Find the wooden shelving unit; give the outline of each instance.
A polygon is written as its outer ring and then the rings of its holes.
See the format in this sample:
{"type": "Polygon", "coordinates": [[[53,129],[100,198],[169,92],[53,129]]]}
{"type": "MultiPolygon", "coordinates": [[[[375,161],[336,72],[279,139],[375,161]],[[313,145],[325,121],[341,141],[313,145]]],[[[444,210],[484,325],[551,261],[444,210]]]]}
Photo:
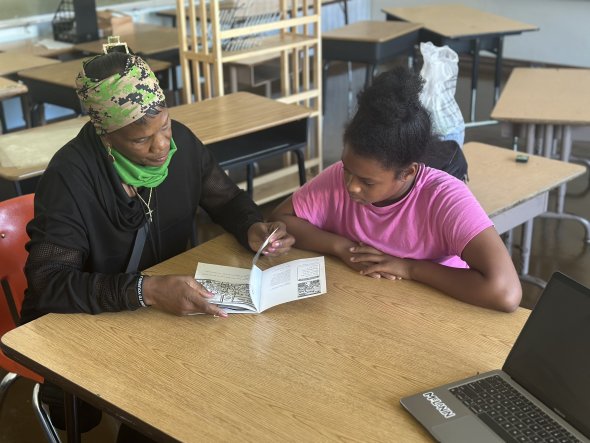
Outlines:
{"type": "MultiPolygon", "coordinates": [[[[322,86],[320,0],[236,0],[234,10],[225,2],[222,9],[218,1],[188,0],[188,7],[185,7],[185,0],[177,0],[177,18],[180,47],[180,59],[183,83],[182,101],[186,104],[226,94],[226,76],[224,64],[246,60],[256,57],[276,55],[280,62],[280,91],[273,94],[273,98],[284,103],[301,105],[311,109],[308,144],[306,152],[306,168],[310,177],[321,171],[322,159],[322,115],[321,90],[322,86]]],[[[297,175],[288,157],[283,160],[284,167],[274,172],[257,177],[254,182],[255,190],[254,195],[257,202],[266,202],[294,191],[293,186],[281,187],[286,182],[295,184],[297,175]]]]}

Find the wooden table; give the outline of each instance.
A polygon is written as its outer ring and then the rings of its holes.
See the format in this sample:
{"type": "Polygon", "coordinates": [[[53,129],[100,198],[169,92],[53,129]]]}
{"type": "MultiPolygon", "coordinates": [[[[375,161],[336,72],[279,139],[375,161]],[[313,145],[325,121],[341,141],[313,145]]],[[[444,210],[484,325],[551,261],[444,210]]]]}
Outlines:
{"type": "MultiPolygon", "coordinates": [[[[134,23],[134,29],[132,33],[122,34],[120,40],[127,43],[129,49],[138,54],[149,57],[170,62],[175,66],[179,63],[178,52],[179,46],[178,35],[178,31],[169,27],[140,23],[134,23]]],[[[103,52],[103,44],[107,42],[106,38],[104,39],[77,44],[73,47],[79,51],[89,54],[99,54],[103,52]]]]}
{"type": "Polygon", "coordinates": [[[14,184],[16,195],[22,195],[21,185],[22,181],[42,175],[50,159],[56,151],[77,135],[82,126],[88,121],[88,117],[80,117],[66,120],[20,131],[6,134],[0,136],[0,179],[9,181],[14,184]],[[18,158],[24,150],[30,153],[29,158],[34,159],[27,162],[15,162],[12,158],[18,150],[18,158]]]}
{"type": "MultiPolygon", "coordinates": [[[[336,60],[367,64],[365,84],[369,84],[373,76],[376,66],[397,56],[404,54],[412,55],[422,25],[414,23],[371,21],[360,21],[326,32],[322,34],[322,58],[328,62],[336,60]]],[[[324,79],[327,75],[328,63],[324,63],[324,79]]]]}
{"type": "MultiPolygon", "coordinates": [[[[30,52],[25,51],[13,52],[0,52],[0,75],[6,77],[10,80],[17,80],[16,74],[19,70],[59,63],[59,60],[54,59],[31,54],[30,52]]],[[[28,97],[24,95],[21,101],[21,105],[24,118],[27,127],[30,127],[31,123],[30,116],[30,107],[27,101],[28,97]]],[[[4,118],[2,118],[2,132],[6,132],[6,124],[4,118]]]]}
{"type": "Polygon", "coordinates": [[[61,63],[59,61],[51,58],[38,56],[23,52],[4,52],[0,54],[0,75],[5,76],[10,76],[21,70],[42,66],[58,63],[61,63]]]}
{"type": "MultiPolygon", "coordinates": [[[[544,156],[553,156],[553,149],[556,139],[561,138],[561,149],[560,156],[563,161],[570,161],[572,146],[572,126],[590,126],[590,108],[589,104],[590,90],[590,69],[519,68],[515,68],[512,72],[497,103],[492,112],[492,118],[514,124],[522,124],[526,126],[527,141],[526,152],[533,153],[536,142],[536,127],[541,128],[544,156]]],[[[586,219],[576,215],[565,213],[565,202],[566,184],[559,187],[556,212],[545,213],[545,217],[574,220],[585,226],[585,242],[590,244],[590,222],[586,219]]],[[[590,166],[590,162],[585,158],[583,162],[590,166]]]]}
{"type": "MultiPolygon", "coordinates": [[[[176,317],[150,309],[93,316],[81,314],[49,314],[2,336],[2,349],[7,355],[82,398],[160,441],[198,442],[203,441],[431,441],[429,434],[400,406],[399,398],[441,384],[501,366],[530,311],[521,308],[509,315],[461,303],[429,287],[410,281],[393,282],[362,277],[333,257],[326,257],[328,294],[275,307],[260,315],[232,315],[228,320],[204,316],[176,317]]],[[[226,234],[148,270],[150,274],[180,273],[193,275],[198,261],[249,268],[252,255],[226,234]]],[[[280,259],[262,259],[263,266],[313,255],[295,250],[280,259]]]]}
{"type": "Polygon", "coordinates": [[[583,166],[538,156],[530,155],[527,163],[516,163],[515,158],[517,153],[511,150],[474,142],[464,144],[464,151],[469,167],[469,187],[493,222],[498,233],[504,233],[524,223],[521,247],[521,266],[520,276],[522,280],[544,287],[544,281],[529,274],[530,253],[532,241],[533,221],[535,217],[544,215],[547,211],[549,191],[583,174],[585,170],[583,166]]]}
{"type": "MultiPolygon", "coordinates": [[[[175,92],[178,88],[178,82],[175,69],[180,63],[179,54],[179,39],[178,30],[168,27],[142,23],[134,23],[133,32],[121,35],[121,42],[126,42],[129,49],[143,57],[147,57],[169,62],[172,67],[169,75],[172,82],[171,87],[175,92]]],[[[99,54],[103,52],[103,44],[107,42],[106,38],[104,39],[76,44],[73,48],[86,54],[99,54]]]]}
{"type": "MultiPolygon", "coordinates": [[[[74,110],[78,114],[83,114],[83,110],[75,90],[75,80],[82,67],[83,59],[75,59],[69,61],[18,71],[18,77],[29,87],[29,95],[31,102],[31,109],[35,114],[36,119],[34,125],[44,123],[43,104],[49,103],[74,110]]],[[[162,85],[167,83],[168,70],[171,66],[169,62],[147,58],[146,61],[162,85]]]]}
{"type": "Polygon", "coordinates": [[[431,5],[408,7],[384,8],[387,20],[397,20],[413,22],[422,24],[423,28],[420,32],[420,42],[430,41],[438,46],[447,45],[458,53],[466,53],[473,55],[471,81],[470,121],[475,122],[475,112],[480,55],[480,51],[489,51],[496,55],[494,90],[494,103],[499,96],[501,77],[504,36],[517,35],[523,32],[538,30],[537,26],[527,24],[458,4],[438,4],[431,5]]]}
{"type": "Polygon", "coordinates": [[[10,42],[6,42],[0,43],[0,51],[5,52],[10,52],[25,53],[37,56],[55,58],[68,57],[73,51],[73,44],[57,41],[50,39],[29,38],[10,42]]]}
{"type": "Polygon", "coordinates": [[[272,93],[272,82],[276,80],[280,79],[280,56],[276,54],[262,54],[264,55],[253,56],[245,59],[227,63],[229,70],[230,92],[238,92],[240,84],[244,84],[248,88],[264,87],[265,97],[271,97],[272,93]]]}
{"type": "Polygon", "coordinates": [[[239,92],[195,103],[170,108],[170,117],[186,124],[212,151],[220,165],[225,168],[247,165],[247,179],[246,188],[257,203],[261,204],[291,193],[306,181],[304,151],[307,146],[308,120],[312,111],[304,107],[280,102],[264,97],[244,92],[239,92]],[[270,178],[260,177],[258,186],[254,186],[253,162],[285,152],[296,153],[298,164],[282,169],[283,178],[277,186],[276,177],[277,172],[269,174],[270,178]]]}
{"type": "Polygon", "coordinates": [[[3,100],[17,96],[25,94],[28,92],[27,86],[23,84],[4,77],[0,77],[0,100],[3,100]]]}
{"type": "MultiPolygon", "coordinates": [[[[219,161],[228,167],[247,164],[253,155],[261,155],[265,152],[273,156],[277,151],[307,145],[307,120],[312,111],[300,106],[282,103],[271,99],[244,92],[240,92],[196,103],[169,108],[171,118],[186,124],[199,138],[203,143],[211,148],[219,161]]],[[[2,150],[14,146],[39,146],[39,150],[55,152],[74,136],[88,119],[82,118],[69,120],[0,136],[0,161],[2,157],[2,150]]],[[[279,188],[269,182],[258,181],[253,194],[256,201],[263,203],[292,192],[300,186],[301,177],[299,165],[288,168],[300,174],[287,175],[279,188]]],[[[0,178],[11,181],[15,184],[17,194],[20,195],[20,181],[41,175],[47,165],[49,156],[45,155],[47,160],[38,165],[22,167],[0,163],[0,178]]]]}
{"type": "Polygon", "coordinates": [[[20,97],[24,120],[28,128],[30,126],[28,102],[26,95],[28,92],[27,86],[21,83],[5,77],[0,77],[0,133],[7,133],[7,127],[3,105],[2,101],[15,97],[20,97]]]}

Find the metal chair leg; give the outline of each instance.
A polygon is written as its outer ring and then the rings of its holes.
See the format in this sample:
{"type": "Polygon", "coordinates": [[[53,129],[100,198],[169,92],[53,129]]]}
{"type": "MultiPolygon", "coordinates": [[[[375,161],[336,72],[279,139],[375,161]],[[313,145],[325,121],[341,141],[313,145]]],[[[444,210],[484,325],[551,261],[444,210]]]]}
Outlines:
{"type": "Polygon", "coordinates": [[[47,439],[51,443],[61,443],[59,436],[55,428],[52,423],[48,413],[44,408],[40,400],[40,387],[39,383],[35,383],[33,390],[32,401],[33,407],[43,429],[47,439]]]}
{"type": "Polygon", "coordinates": [[[2,405],[5,395],[8,389],[17,378],[19,377],[18,374],[12,372],[8,372],[3,378],[0,382],[0,406],[2,405]]]}

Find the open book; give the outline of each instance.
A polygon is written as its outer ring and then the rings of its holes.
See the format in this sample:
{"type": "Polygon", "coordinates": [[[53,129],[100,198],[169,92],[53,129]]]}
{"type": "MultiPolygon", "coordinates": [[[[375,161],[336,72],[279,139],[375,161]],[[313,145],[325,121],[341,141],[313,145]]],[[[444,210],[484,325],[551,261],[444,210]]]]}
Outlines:
{"type": "Polygon", "coordinates": [[[254,264],[251,269],[240,268],[203,263],[199,263],[195,275],[195,279],[215,295],[209,301],[225,309],[229,313],[258,313],[277,305],[326,293],[326,282],[324,257],[311,258],[294,260],[262,271],[254,264]]]}

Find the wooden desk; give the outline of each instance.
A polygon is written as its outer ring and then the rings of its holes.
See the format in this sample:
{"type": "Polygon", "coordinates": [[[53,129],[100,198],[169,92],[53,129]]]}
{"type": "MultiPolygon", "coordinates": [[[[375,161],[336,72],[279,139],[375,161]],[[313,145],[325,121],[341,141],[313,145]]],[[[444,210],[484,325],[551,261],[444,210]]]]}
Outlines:
{"type": "Polygon", "coordinates": [[[421,23],[423,28],[420,32],[420,42],[430,41],[438,46],[447,45],[458,53],[464,53],[473,55],[471,81],[470,121],[475,122],[475,108],[476,104],[480,51],[489,51],[496,55],[494,90],[494,103],[499,96],[501,77],[504,36],[517,35],[523,32],[538,30],[538,27],[499,16],[458,4],[440,4],[423,6],[388,8],[382,9],[388,20],[397,20],[421,23]]]}
{"type": "MultiPolygon", "coordinates": [[[[59,63],[59,61],[54,59],[34,55],[25,51],[20,52],[6,52],[0,53],[0,75],[8,77],[11,80],[17,80],[15,73],[19,71],[19,70],[59,63]]],[[[27,101],[29,97],[23,96],[21,100],[21,106],[27,128],[31,126],[30,111],[30,107],[27,101]]],[[[4,118],[2,118],[2,132],[6,132],[6,126],[4,118]]]]}
{"type": "Polygon", "coordinates": [[[34,55],[24,52],[4,52],[0,54],[0,75],[7,76],[14,74],[21,70],[47,65],[58,63],[60,63],[59,60],[34,55]]]}
{"type": "MultiPolygon", "coordinates": [[[[45,103],[49,103],[74,110],[78,114],[82,114],[83,110],[81,106],[75,90],[75,79],[82,67],[82,63],[84,59],[76,59],[55,64],[19,71],[18,76],[29,87],[29,94],[32,104],[32,111],[37,112],[37,120],[44,121],[42,105],[45,103]]],[[[163,61],[148,58],[146,61],[159,80],[162,85],[168,81],[166,76],[170,67],[170,63],[163,61]]]]}
{"type": "MultiPolygon", "coordinates": [[[[134,29],[132,33],[124,34],[121,35],[121,42],[126,42],[130,50],[141,55],[170,62],[175,66],[179,64],[178,52],[179,46],[178,35],[178,31],[169,27],[140,23],[134,23],[134,29]]],[[[103,52],[103,44],[107,42],[106,38],[104,39],[77,44],[73,47],[79,51],[89,54],[99,54],[103,52]]]]}
{"type": "Polygon", "coordinates": [[[583,174],[586,170],[582,166],[538,156],[531,155],[527,163],[518,163],[514,160],[517,153],[511,150],[474,142],[464,144],[464,152],[469,165],[469,187],[493,222],[500,235],[524,223],[521,247],[521,258],[522,264],[520,275],[523,280],[544,287],[545,281],[529,275],[530,252],[532,241],[533,219],[547,212],[549,191],[583,174]]]}
{"type": "MultiPolygon", "coordinates": [[[[590,126],[590,110],[587,102],[590,95],[590,69],[515,68],[512,72],[497,103],[492,112],[492,118],[514,124],[525,124],[527,136],[526,152],[533,153],[536,142],[536,126],[541,128],[544,155],[548,157],[553,156],[553,147],[556,140],[561,138],[561,149],[560,156],[563,161],[570,161],[572,146],[572,126],[590,126]]],[[[546,213],[545,217],[575,220],[584,226],[586,234],[585,241],[590,244],[590,222],[586,219],[576,215],[565,213],[565,202],[566,184],[559,188],[556,212],[546,213]]],[[[583,162],[590,166],[587,159],[583,162]]]]}
{"type": "Polygon", "coordinates": [[[367,64],[366,84],[370,82],[374,70],[377,65],[402,54],[411,54],[417,41],[421,25],[414,23],[371,21],[360,21],[322,34],[322,56],[324,60],[332,61],[333,60],[348,61],[367,64]]]}
{"type": "Polygon", "coordinates": [[[263,54],[245,59],[227,63],[229,68],[230,88],[230,92],[238,92],[240,84],[244,84],[248,88],[264,87],[266,97],[271,97],[272,93],[272,81],[280,79],[281,75],[280,70],[280,56],[276,54],[263,54]]]}
{"type": "Polygon", "coordinates": [[[11,181],[15,186],[16,195],[22,195],[20,182],[41,175],[44,171],[53,154],[66,143],[77,135],[82,126],[88,121],[88,117],[80,117],[53,123],[0,136],[0,179],[11,181]],[[19,159],[25,150],[31,160],[27,162],[14,162],[15,150],[19,159]]]}
{"type": "MultiPolygon", "coordinates": [[[[175,91],[178,89],[178,82],[175,69],[180,63],[179,54],[179,40],[178,31],[169,27],[140,23],[134,23],[133,32],[121,35],[121,42],[126,42],[129,49],[143,57],[147,57],[169,62],[172,66],[169,74],[171,81],[171,89],[175,91]]],[[[76,44],[75,49],[86,54],[99,54],[103,52],[103,44],[107,42],[106,38],[104,39],[76,44]]]]}
{"type": "Polygon", "coordinates": [[[0,100],[4,100],[10,98],[24,94],[28,92],[27,86],[23,84],[4,77],[0,77],[0,100]]]}
{"type": "MultiPolygon", "coordinates": [[[[334,258],[326,257],[328,294],[278,306],[260,315],[234,315],[226,320],[209,316],[174,317],[151,309],[93,316],[80,314],[49,314],[2,336],[2,349],[9,357],[27,365],[51,381],[161,441],[176,440],[186,442],[213,441],[431,441],[431,437],[399,404],[400,398],[415,392],[501,366],[530,311],[520,309],[509,315],[462,303],[420,284],[409,281],[393,282],[362,277],[334,258]]],[[[150,274],[180,273],[193,275],[198,261],[249,268],[252,255],[226,234],[148,270],[150,274]]],[[[262,259],[263,266],[312,255],[295,250],[282,259],[262,259]]]]}
{"type": "Polygon", "coordinates": [[[25,39],[12,42],[4,42],[0,44],[0,51],[5,52],[10,52],[25,53],[37,56],[55,58],[65,57],[71,54],[73,50],[73,44],[52,40],[54,39],[41,39],[36,38],[32,39],[25,39]]]}
{"type": "MultiPolygon", "coordinates": [[[[248,162],[254,152],[257,156],[266,149],[269,155],[290,146],[298,146],[307,142],[307,120],[311,113],[309,109],[300,106],[281,103],[268,98],[244,92],[239,92],[196,103],[169,108],[171,118],[186,124],[199,138],[204,144],[212,148],[218,160],[228,167],[240,165],[248,162]]],[[[0,178],[14,182],[17,193],[20,195],[20,181],[42,174],[51,156],[68,141],[75,136],[88,118],[78,118],[0,136],[0,178]],[[9,150],[11,146],[26,146],[43,152],[41,164],[31,166],[19,167],[4,160],[3,150],[9,150]]],[[[286,176],[280,187],[275,182],[265,181],[261,178],[254,189],[254,198],[261,204],[292,192],[299,187],[301,177],[294,172],[301,170],[295,165],[288,169],[294,173],[286,176]]]]}
{"type": "Polygon", "coordinates": [[[20,97],[23,114],[27,127],[30,126],[28,114],[28,102],[26,96],[28,92],[27,86],[21,83],[4,77],[0,77],[0,121],[1,127],[0,133],[6,133],[7,129],[2,101],[8,99],[15,97],[20,97]]]}
{"type": "Polygon", "coordinates": [[[187,125],[212,151],[222,167],[248,166],[246,189],[250,192],[257,203],[261,204],[289,194],[305,182],[305,164],[302,153],[307,144],[307,123],[312,111],[304,107],[280,102],[264,97],[244,92],[239,92],[195,103],[170,108],[171,117],[187,125]],[[296,153],[299,164],[284,168],[283,178],[277,185],[276,172],[257,178],[258,186],[254,186],[252,166],[253,159],[260,159],[290,151],[296,153]]]}

